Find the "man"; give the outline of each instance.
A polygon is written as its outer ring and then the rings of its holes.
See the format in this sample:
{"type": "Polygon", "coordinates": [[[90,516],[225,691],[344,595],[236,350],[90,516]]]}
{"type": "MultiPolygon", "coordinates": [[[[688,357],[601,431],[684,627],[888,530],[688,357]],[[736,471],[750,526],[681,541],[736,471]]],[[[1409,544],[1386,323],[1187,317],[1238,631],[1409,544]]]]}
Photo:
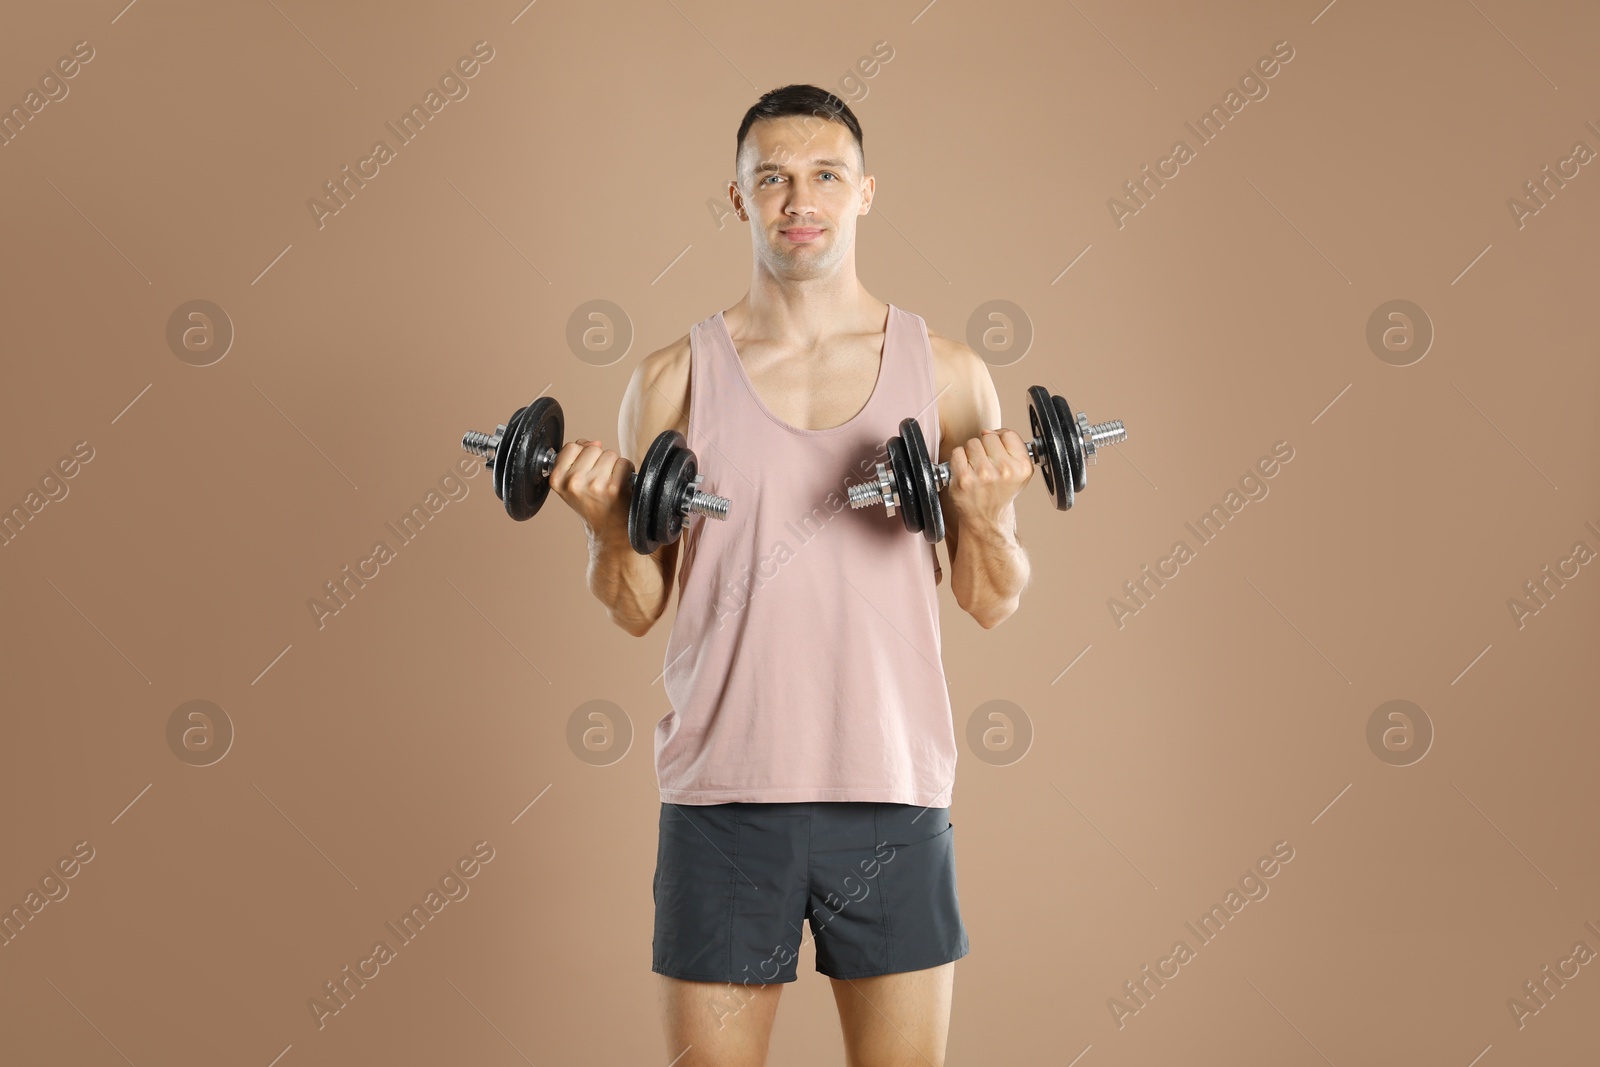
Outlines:
{"type": "Polygon", "coordinates": [[[969,951],[956,893],[950,799],[957,749],[940,655],[937,585],[943,576],[934,547],[881,513],[846,508],[844,486],[869,474],[902,417],[917,416],[932,453],[950,463],[951,483],[942,496],[953,595],[986,630],[1015,612],[1030,569],[1016,534],[1013,500],[1033,474],[1020,435],[1000,425],[1000,406],[985,364],[965,345],[928,330],[920,317],[877,300],[856,277],[856,220],[870,211],[876,182],[866,173],[859,122],[843,101],[814,86],[792,85],[764,94],[740,123],[730,200],[739,220],[750,222],[754,260],[748,294],[642,361],[629,382],[619,418],[621,453],[580,438],[560,450],[550,484],[582,517],[589,541],[588,586],[623,630],[642,637],[663,613],[681,556],[679,603],[666,654],[665,687],[673,708],[655,728],[655,758],[661,795],[654,956],[669,1052],[678,1067],[759,1067],[764,1061],[782,983],[796,980],[795,959],[809,922],[819,970],[831,977],[850,1065],[943,1064],[956,960],[969,951]],[[628,474],[653,437],[669,427],[685,433],[712,490],[734,499],[727,522],[697,522],[651,557],[634,554],[627,539],[628,474]]]}

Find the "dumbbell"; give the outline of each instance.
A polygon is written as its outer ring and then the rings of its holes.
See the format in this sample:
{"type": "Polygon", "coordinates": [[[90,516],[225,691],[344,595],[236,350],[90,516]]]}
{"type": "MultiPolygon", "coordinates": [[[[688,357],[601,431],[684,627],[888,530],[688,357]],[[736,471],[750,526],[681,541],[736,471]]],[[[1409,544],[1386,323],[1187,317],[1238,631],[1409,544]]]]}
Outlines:
{"type": "MultiPolygon", "coordinates": [[[[630,474],[629,539],[634,550],[645,555],[676,541],[691,513],[725,521],[732,501],[698,490],[704,476],[699,473],[695,454],[687,448],[684,434],[669,429],[656,436],[637,469],[630,474]]],[[[462,446],[466,452],[483,457],[493,476],[494,491],[513,520],[524,521],[538,513],[550,489],[549,477],[558,453],[563,446],[564,420],[559,403],[552,397],[539,397],[515,413],[491,435],[473,430],[463,435],[462,446]]]]}
{"type": "MultiPolygon", "coordinates": [[[[846,487],[851,507],[856,509],[881,504],[891,517],[898,507],[907,531],[920,532],[929,543],[943,540],[945,529],[938,493],[950,483],[949,463],[933,464],[917,419],[908,417],[900,422],[900,434],[887,440],[888,464],[876,464],[876,479],[846,487]]],[[[1120,419],[1092,425],[1083,413],[1074,414],[1062,396],[1050,394],[1042,385],[1028,389],[1028,416],[1033,439],[1023,443],[1030,458],[1041,467],[1045,485],[1059,511],[1073,507],[1074,493],[1083,491],[1086,484],[1086,464],[1094,463],[1097,448],[1126,441],[1127,433],[1120,419]]]]}

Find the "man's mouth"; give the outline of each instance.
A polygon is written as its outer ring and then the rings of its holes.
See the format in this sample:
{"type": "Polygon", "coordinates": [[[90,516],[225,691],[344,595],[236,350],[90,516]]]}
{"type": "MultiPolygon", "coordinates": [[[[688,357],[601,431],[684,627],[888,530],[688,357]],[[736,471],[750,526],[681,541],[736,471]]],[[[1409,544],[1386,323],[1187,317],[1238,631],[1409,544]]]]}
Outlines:
{"type": "Polygon", "coordinates": [[[796,227],[780,231],[792,243],[802,243],[814,240],[824,231],[820,228],[796,227]]]}

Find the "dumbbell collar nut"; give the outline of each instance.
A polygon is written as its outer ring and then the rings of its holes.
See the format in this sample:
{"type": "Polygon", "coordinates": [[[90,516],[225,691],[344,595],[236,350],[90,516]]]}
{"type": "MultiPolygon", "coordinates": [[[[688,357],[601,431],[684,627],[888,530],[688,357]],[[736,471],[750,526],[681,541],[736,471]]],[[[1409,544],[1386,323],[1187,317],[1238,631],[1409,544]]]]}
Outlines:
{"type": "Polygon", "coordinates": [[[887,515],[892,517],[895,513],[899,501],[895,489],[893,479],[886,465],[881,463],[876,465],[877,483],[877,488],[887,515]]]}

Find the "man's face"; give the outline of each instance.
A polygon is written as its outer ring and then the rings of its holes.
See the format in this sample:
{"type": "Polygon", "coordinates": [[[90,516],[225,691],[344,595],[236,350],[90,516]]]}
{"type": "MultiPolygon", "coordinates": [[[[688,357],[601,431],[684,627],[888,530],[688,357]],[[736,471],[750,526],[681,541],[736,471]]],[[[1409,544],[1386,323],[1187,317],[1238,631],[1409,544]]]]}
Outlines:
{"type": "Polygon", "coordinates": [[[729,185],[734,206],[751,222],[754,255],[775,275],[791,279],[813,278],[833,273],[853,252],[857,218],[869,210],[874,188],[874,179],[861,173],[861,162],[853,136],[843,124],[812,116],[796,116],[756,121],[747,132],[738,163],[738,181],[729,185]]]}

